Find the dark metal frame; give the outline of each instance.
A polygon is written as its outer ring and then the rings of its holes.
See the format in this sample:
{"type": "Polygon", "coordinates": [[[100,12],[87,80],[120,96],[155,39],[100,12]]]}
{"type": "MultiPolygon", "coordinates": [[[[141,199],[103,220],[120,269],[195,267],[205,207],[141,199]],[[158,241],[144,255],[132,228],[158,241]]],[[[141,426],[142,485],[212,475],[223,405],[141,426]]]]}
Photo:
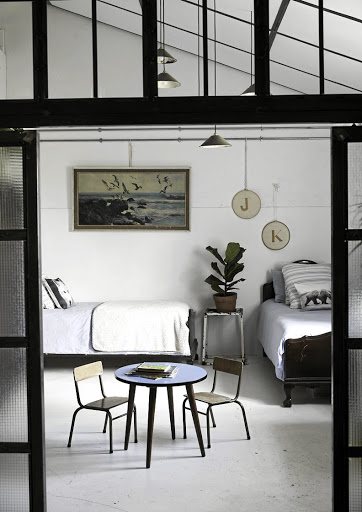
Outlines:
{"type": "MultiPolygon", "coordinates": [[[[143,0],[143,7],[143,98],[48,99],[47,45],[46,0],[33,0],[34,100],[0,100],[0,127],[81,126],[95,125],[112,126],[147,124],[170,124],[174,125],[189,124],[258,123],[313,123],[320,122],[337,123],[362,122],[362,94],[338,95],[304,95],[270,96],[269,49],[269,2],[265,0],[254,0],[255,24],[255,79],[256,97],[208,97],[207,18],[207,1],[203,0],[204,97],[189,97],[159,98],[157,90],[157,64],[156,60],[157,40],[157,15],[156,0],[143,0]]],[[[323,7],[322,0],[319,6],[320,72],[320,88],[323,93],[323,7]]],[[[96,27],[93,20],[93,71],[97,69],[96,27]]],[[[93,90],[97,93],[97,79],[95,71],[93,77],[93,90]]]]}
{"type": "Polygon", "coordinates": [[[0,133],[0,146],[21,146],[23,151],[24,201],[24,229],[14,230],[0,230],[0,241],[7,241],[20,240],[24,241],[25,304],[26,326],[26,334],[24,338],[18,337],[0,338],[0,348],[25,348],[27,365],[28,426],[28,443],[0,443],[0,453],[24,453],[29,454],[29,493],[30,511],[41,512],[46,509],[45,478],[44,423],[43,406],[43,355],[40,294],[40,260],[39,237],[38,198],[38,188],[36,138],[36,132],[15,132],[7,131],[0,133]]]}
{"type": "Polygon", "coordinates": [[[332,202],[340,207],[332,209],[332,268],[334,277],[332,294],[334,298],[333,315],[333,416],[334,482],[333,495],[334,511],[349,510],[349,458],[362,458],[362,447],[349,446],[348,434],[349,430],[349,373],[348,362],[349,350],[362,349],[362,339],[348,338],[348,304],[349,300],[348,285],[348,241],[362,241],[362,229],[348,229],[348,143],[362,143],[362,127],[350,126],[352,127],[332,128],[332,202]]]}

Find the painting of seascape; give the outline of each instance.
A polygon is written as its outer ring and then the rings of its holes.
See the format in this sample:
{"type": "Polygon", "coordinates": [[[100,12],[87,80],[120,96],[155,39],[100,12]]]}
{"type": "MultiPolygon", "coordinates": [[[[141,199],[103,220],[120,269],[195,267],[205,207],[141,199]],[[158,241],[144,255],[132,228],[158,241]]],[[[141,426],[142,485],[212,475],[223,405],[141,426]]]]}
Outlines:
{"type": "Polygon", "coordinates": [[[189,168],[146,168],[121,167],[117,168],[73,168],[74,196],[74,229],[152,229],[189,230],[189,168]]]}

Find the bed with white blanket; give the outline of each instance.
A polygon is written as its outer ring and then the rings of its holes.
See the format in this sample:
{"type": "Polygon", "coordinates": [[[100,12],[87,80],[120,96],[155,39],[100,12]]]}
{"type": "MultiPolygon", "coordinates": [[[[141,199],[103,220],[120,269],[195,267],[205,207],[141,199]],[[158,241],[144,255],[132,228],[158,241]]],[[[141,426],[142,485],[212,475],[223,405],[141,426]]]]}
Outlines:
{"type": "Polygon", "coordinates": [[[304,311],[300,309],[292,309],[284,303],[277,303],[274,299],[273,283],[266,283],[263,287],[263,302],[260,307],[257,332],[257,336],[263,348],[264,354],[274,363],[276,376],[283,381],[286,398],[282,404],[286,407],[291,407],[292,403],[291,396],[291,390],[297,385],[312,387],[330,383],[331,359],[331,309],[311,311],[304,311]]]}
{"type": "Polygon", "coordinates": [[[181,356],[191,359],[195,354],[196,349],[194,335],[194,313],[186,303],[171,301],[110,301],[102,303],[94,302],[80,302],[66,309],[43,309],[43,354],[54,355],[134,355],[138,354],[149,355],[181,356]]]}

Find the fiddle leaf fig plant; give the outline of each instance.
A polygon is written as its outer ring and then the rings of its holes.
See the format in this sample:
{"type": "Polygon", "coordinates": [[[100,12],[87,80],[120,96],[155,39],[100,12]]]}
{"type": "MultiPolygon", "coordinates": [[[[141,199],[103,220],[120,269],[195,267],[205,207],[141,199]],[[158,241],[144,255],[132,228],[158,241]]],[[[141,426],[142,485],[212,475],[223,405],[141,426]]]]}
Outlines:
{"type": "Polygon", "coordinates": [[[212,254],[219,262],[214,261],[210,264],[212,268],[219,277],[212,274],[205,279],[205,282],[209,284],[214,292],[221,296],[231,295],[230,290],[235,290],[235,284],[245,280],[246,279],[240,278],[235,280],[235,276],[244,270],[244,263],[239,263],[239,261],[243,256],[245,249],[241,247],[239,243],[232,242],[228,243],[224,258],[220,255],[217,249],[210,246],[206,247],[206,250],[212,254]],[[222,267],[219,266],[220,263],[222,267]]]}

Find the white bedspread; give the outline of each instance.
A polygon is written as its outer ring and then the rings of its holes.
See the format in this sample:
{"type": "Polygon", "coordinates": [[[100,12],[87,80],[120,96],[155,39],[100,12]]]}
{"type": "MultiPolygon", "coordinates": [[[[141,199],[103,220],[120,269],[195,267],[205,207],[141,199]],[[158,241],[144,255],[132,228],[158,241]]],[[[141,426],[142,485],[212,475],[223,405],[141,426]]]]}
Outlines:
{"type": "Polygon", "coordinates": [[[109,301],[99,305],[93,310],[92,327],[92,345],[95,350],[105,352],[115,352],[119,351],[126,352],[151,353],[177,353],[189,355],[190,351],[188,342],[189,332],[187,325],[189,313],[189,306],[183,302],[159,301],[109,301]]]}
{"type": "Polygon", "coordinates": [[[263,303],[260,307],[257,336],[267,356],[274,364],[277,378],[284,380],[283,362],[284,346],[286,340],[292,338],[299,338],[306,335],[312,336],[322,334],[331,331],[331,310],[324,310],[304,311],[300,309],[292,309],[288,306],[282,303],[275,303],[274,299],[269,299],[263,303]]]}

